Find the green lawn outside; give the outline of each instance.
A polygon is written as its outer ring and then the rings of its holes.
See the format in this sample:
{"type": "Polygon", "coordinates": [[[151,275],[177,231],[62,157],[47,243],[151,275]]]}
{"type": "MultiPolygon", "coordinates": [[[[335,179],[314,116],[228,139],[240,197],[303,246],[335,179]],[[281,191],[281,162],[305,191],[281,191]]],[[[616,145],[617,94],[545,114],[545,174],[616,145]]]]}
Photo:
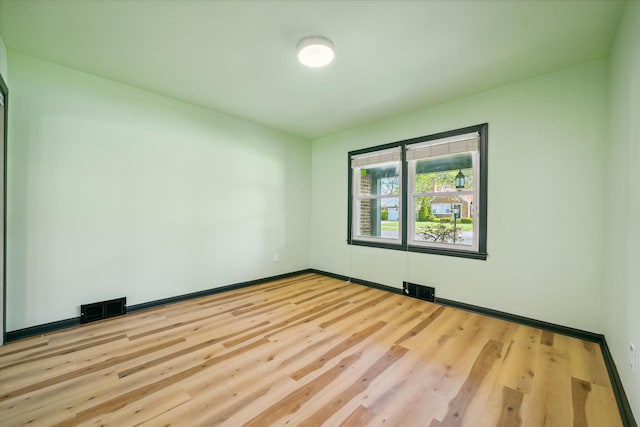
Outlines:
{"type": "MultiPolygon", "coordinates": [[[[398,221],[382,221],[382,231],[398,231],[398,221]]],[[[416,227],[418,230],[424,227],[429,226],[436,226],[442,223],[436,222],[416,222],[416,227]]],[[[457,223],[457,230],[468,231],[473,231],[473,224],[463,224],[457,223]]],[[[444,225],[449,228],[453,228],[453,223],[444,223],[444,225]]]]}

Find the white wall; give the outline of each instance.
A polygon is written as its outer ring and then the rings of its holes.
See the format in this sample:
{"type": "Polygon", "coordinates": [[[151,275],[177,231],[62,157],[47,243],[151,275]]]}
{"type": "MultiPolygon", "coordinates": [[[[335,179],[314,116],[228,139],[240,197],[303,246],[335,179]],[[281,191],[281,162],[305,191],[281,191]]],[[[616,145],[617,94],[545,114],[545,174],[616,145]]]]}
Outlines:
{"type": "Polygon", "coordinates": [[[601,294],[603,273],[603,205],[600,197],[604,190],[604,156],[606,124],[606,63],[601,61],[561,71],[376,123],[314,141],[312,151],[312,191],[311,262],[313,268],[399,287],[403,280],[435,286],[437,296],[596,332],[602,332],[601,294]],[[488,261],[482,261],[346,245],[347,213],[347,151],[478,124],[489,123],[488,150],[488,261]]]}
{"type": "Polygon", "coordinates": [[[80,304],[127,295],[129,305],[308,268],[309,260],[310,142],[249,122],[193,106],[25,56],[10,51],[11,93],[9,156],[8,308],[7,331],[78,316],[80,304]],[[280,252],[280,263],[273,263],[273,253],[280,252]]]}
{"type": "Polygon", "coordinates": [[[640,223],[638,219],[640,211],[640,169],[637,164],[640,157],[640,2],[628,2],[615,40],[610,63],[610,113],[611,133],[607,172],[607,205],[616,207],[615,220],[608,221],[605,257],[604,298],[605,328],[607,340],[613,355],[636,419],[640,416],[640,223]],[[629,345],[630,341],[636,345],[636,373],[630,369],[629,345]]]}

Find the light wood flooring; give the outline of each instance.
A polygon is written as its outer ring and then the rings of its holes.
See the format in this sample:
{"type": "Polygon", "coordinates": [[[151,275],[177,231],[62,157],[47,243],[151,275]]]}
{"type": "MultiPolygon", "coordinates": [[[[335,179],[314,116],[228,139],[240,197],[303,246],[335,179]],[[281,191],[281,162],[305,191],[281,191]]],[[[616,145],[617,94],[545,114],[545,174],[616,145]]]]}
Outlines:
{"type": "Polygon", "coordinates": [[[93,323],[0,346],[0,425],[199,426],[375,426],[430,427],[453,426],[618,426],[622,425],[603,358],[597,344],[318,275],[307,274],[93,323]]]}

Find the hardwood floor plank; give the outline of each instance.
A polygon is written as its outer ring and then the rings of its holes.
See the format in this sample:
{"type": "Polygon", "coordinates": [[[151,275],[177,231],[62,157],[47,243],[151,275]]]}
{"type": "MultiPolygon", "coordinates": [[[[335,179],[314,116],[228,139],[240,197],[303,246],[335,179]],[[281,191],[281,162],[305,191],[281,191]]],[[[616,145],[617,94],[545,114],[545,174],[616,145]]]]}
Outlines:
{"type": "Polygon", "coordinates": [[[22,364],[45,359],[60,355],[65,355],[104,344],[111,343],[118,340],[127,338],[125,334],[106,334],[110,336],[106,338],[96,340],[91,338],[80,340],[76,343],[50,348],[47,345],[47,349],[37,352],[31,354],[13,362],[3,366],[0,366],[0,369],[3,369],[22,364]]]}
{"type": "Polygon", "coordinates": [[[331,305],[327,308],[321,311],[315,311],[314,309],[312,313],[302,316],[297,320],[288,324],[282,326],[264,335],[269,338],[281,332],[286,329],[290,329],[300,325],[309,324],[313,320],[326,316],[338,310],[343,307],[347,306],[350,302],[344,301],[335,305],[331,305]]]}
{"type": "Polygon", "coordinates": [[[350,415],[341,422],[338,427],[365,426],[375,418],[375,414],[371,412],[366,408],[360,405],[357,409],[353,411],[350,415]]]}
{"type": "Polygon", "coordinates": [[[367,302],[359,305],[347,312],[320,323],[320,327],[324,328],[328,327],[333,324],[341,321],[356,314],[363,313],[365,310],[375,306],[379,303],[390,298],[391,294],[384,294],[380,295],[374,299],[367,302]]]}
{"type": "Polygon", "coordinates": [[[314,275],[301,275],[294,278],[284,279],[253,286],[241,289],[205,297],[197,304],[206,305],[224,300],[244,299],[249,295],[254,295],[276,291],[289,286],[298,285],[309,282],[314,282],[318,281],[318,276],[314,275]]]}
{"type": "Polygon", "coordinates": [[[465,382],[454,399],[449,404],[449,411],[442,421],[433,420],[430,425],[432,427],[439,427],[444,426],[453,427],[460,426],[465,416],[466,409],[474,397],[487,374],[497,360],[500,359],[503,343],[489,339],[478,356],[465,382]]]}
{"type": "Polygon", "coordinates": [[[502,366],[498,381],[502,384],[515,390],[520,391],[526,394],[530,394],[532,389],[536,370],[535,364],[540,346],[540,336],[542,331],[532,328],[524,326],[519,326],[513,337],[509,342],[508,351],[506,351],[502,361],[502,366]]]}
{"type": "Polygon", "coordinates": [[[307,365],[291,374],[292,378],[297,381],[309,374],[319,369],[336,357],[343,353],[372,335],[388,324],[380,321],[373,324],[365,329],[353,333],[350,337],[333,347],[328,351],[319,356],[313,363],[307,365]]]}
{"type": "Polygon", "coordinates": [[[78,426],[97,426],[106,427],[111,426],[115,427],[140,425],[150,420],[156,419],[176,407],[189,401],[191,398],[186,392],[179,387],[172,387],[160,396],[151,395],[136,401],[115,412],[98,416],[91,420],[79,423],[78,426]]]}
{"type": "Polygon", "coordinates": [[[603,386],[608,386],[610,381],[606,367],[600,362],[603,358],[599,345],[594,343],[566,337],[563,337],[564,341],[562,345],[566,345],[569,350],[571,371],[572,376],[591,383],[603,386]]]}
{"type": "Polygon", "coordinates": [[[523,418],[526,422],[535,425],[572,426],[571,371],[569,353],[557,343],[552,347],[545,346],[541,344],[536,356],[534,369],[535,373],[530,398],[525,399],[522,406],[523,418]]]}
{"type": "Polygon", "coordinates": [[[522,424],[522,419],[520,411],[521,405],[524,396],[522,392],[513,389],[505,386],[503,387],[502,410],[499,421],[496,427],[520,427],[522,424]]]}
{"type": "Polygon", "coordinates": [[[588,395],[586,400],[585,409],[588,426],[593,427],[607,427],[613,425],[621,425],[620,415],[615,402],[615,398],[612,393],[610,388],[595,384],[591,384],[591,390],[588,395]]]}
{"type": "Polygon", "coordinates": [[[313,361],[317,359],[317,354],[321,352],[332,343],[337,341],[339,337],[332,335],[324,335],[319,340],[311,340],[306,343],[306,345],[301,348],[291,356],[283,360],[278,367],[280,369],[285,368],[292,364],[298,363],[307,359],[309,359],[313,361]]]}
{"type": "Polygon", "coordinates": [[[283,296],[279,298],[269,299],[265,299],[265,302],[253,305],[249,307],[233,311],[232,314],[237,316],[244,314],[267,307],[270,307],[284,301],[288,302],[292,302],[296,297],[307,295],[309,294],[309,290],[303,290],[297,293],[283,296]]]}
{"type": "Polygon", "coordinates": [[[138,400],[147,395],[155,393],[169,386],[203,371],[211,367],[224,360],[226,360],[253,349],[259,346],[267,344],[267,339],[262,339],[252,343],[211,359],[199,365],[160,380],[148,385],[116,397],[110,400],[78,413],[72,422],[80,423],[105,413],[113,412],[122,408],[129,404],[138,400]]]}
{"type": "Polygon", "coordinates": [[[396,339],[396,344],[400,344],[408,339],[416,336],[425,329],[445,310],[445,306],[440,306],[431,314],[412,329],[405,334],[397,340],[396,339]]]}
{"type": "Polygon", "coordinates": [[[330,313],[336,309],[348,304],[344,302],[355,294],[349,294],[349,295],[333,299],[333,300],[326,302],[308,311],[303,312],[290,317],[282,321],[240,337],[226,341],[222,344],[228,347],[232,347],[246,341],[261,335],[268,337],[276,331],[289,327],[300,325],[299,321],[310,320],[320,317],[330,313]]]}
{"type": "Polygon", "coordinates": [[[406,354],[410,350],[397,345],[394,345],[391,349],[375,362],[361,377],[357,379],[346,389],[338,394],[328,403],[318,410],[305,420],[298,424],[299,427],[310,427],[324,424],[333,414],[357,396],[368,388],[369,384],[385,371],[389,367],[406,354]]]}
{"type": "Polygon", "coordinates": [[[278,420],[286,415],[296,412],[305,403],[311,399],[318,393],[328,386],[340,375],[346,370],[360,357],[361,353],[356,353],[345,357],[341,360],[333,367],[304,386],[291,393],[282,399],[276,404],[270,407],[253,418],[243,426],[246,427],[260,427],[274,424],[278,420]]]}
{"type": "Polygon", "coordinates": [[[256,400],[266,396],[272,388],[272,385],[268,385],[252,391],[245,395],[234,395],[234,398],[229,405],[216,410],[212,413],[207,413],[205,417],[196,417],[199,419],[191,419],[188,424],[191,427],[199,426],[206,427],[214,425],[221,425],[228,421],[231,417],[256,400]]]}
{"type": "Polygon", "coordinates": [[[573,417],[573,427],[584,427],[588,426],[586,412],[586,401],[588,396],[591,391],[591,384],[585,381],[572,377],[571,380],[572,397],[573,417]]]}
{"type": "Polygon", "coordinates": [[[195,376],[182,383],[187,393],[193,397],[190,401],[171,411],[163,418],[163,422],[172,425],[214,425],[218,422],[230,425],[240,425],[248,420],[247,408],[257,408],[261,411],[277,396],[284,396],[289,392],[295,381],[275,368],[278,362],[277,354],[284,350],[290,345],[286,342],[276,343],[276,348],[269,346],[262,346],[252,351],[248,357],[240,359],[231,359],[222,367],[205,376],[195,376]],[[241,421],[236,417],[240,414],[244,417],[241,421]]]}
{"type": "Polygon", "coordinates": [[[323,291],[303,299],[298,299],[293,302],[296,304],[303,304],[318,298],[332,293],[336,291],[341,291],[339,290],[350,288],[350,287],[351,286],[342,284],[343,285],[336,286],[323,291]]]}
{"type": "Polygon", "coordinates": [[[109,367],[115,366],[127,360],[135,359],[141,355],[156,352],[167,348],[184,341],[184,338],[177,338],[171,341],[158,344],[154,346],[135,351],[124,355],[115,357],[104,362],[96,364],[62,375],[34,383],[28,386],[13,390],[8,393],[0,395],[0,401],[7,400],[30,392],[48,387],[52,385],[64,382],[90,373],[99,371],[109,367]]]}
{"type": "Polygon", "coordinates": [[[34,349],[43,347],[48,346],[48,340],[38,343],[34,343],[30,345],[23,347],[19,348],[17,345],[15,349],[12,345],[11,350],[2,351],[6,349],[10,347],[4,346],[0,346],[0,365],[4,365],[3,361],[9,356],[30,351],[34,349]]]}
{"type": "MultiPolygon", "coordinates": [[[[452,401],[468,379],[469,371],[477,360],[477,356],[491,339],[482,333],[483,328],[488,328],[492,326],[492,322],[486,323],[472,316],[461,317],[457,329],[450,329],[448,334],[440,338],[438,347],[426,347],[423,351],[429,353],[424,353],[423,360],[435,363],[429,379],[432,390],[452,401]],[[465,342],[464,351],[456,344],[460,342],[465,342]]],[[[405,345],[412,344],[408,340],[405,345]]]]}
{"type": "Polygon", "coordinates": [[[171,411],[162,419],[173,425],[217,425],[218,422],[224,425],[237,426],[247,422],[250,417],[263,410],[274,401],[290,392],[292,387],[296,382],[277,368],[282,358],[286,358],[292,342],[298,342],[300,337],[291,337],[293,339],[276,342],[268,346],[262,346],[254,350],[244,358],[231,359],[225,365],[205,376],[194,376],[183,383],[186,391],[193,397],[191,401],[171,411]],[[246,398],[247,394],[252,394],[252,399],[246,398]]]}
{"type": "Polygon", "coordinates": [[[540,343],[543,345],[549,346],[553,346],[555,334],[551,332],[547,331],[542,331],[542,333],[540,339],[540,343]]]}
{"type": "Polygon", "coordinates": [[[205,320],[209,320],[227,313],[236,311],[241,308],[251,306],[251,303],[246,303],[237,306],[208,315],[200,317],[186,321],[179,322],[171,324],[132,335],[129,336],[129,339],[133,340],[145,337],[166,331],[173,330],[177,328],[195,323],[201,322],[205,320]]]}
{"type": "MultiPolygon", "coordinates": [[[[243,330],[205,341],[162,356],[131,368],[118,372],[119,378],[123,378],[145,369],[147,369],[165,362],[193,352],[202,349],[209,347],[215,344],[237,335],[244,333],[247,329],[243,329],[243,330]]],[[[270,322],[266,321],[256,326],[264,326],[270,322]]],[[[252,325],[249,329],[254,329],[252,325]]]]}
{"type": "MultiPolygon", "coordinates": [[[[410,350],[406,358],[401,359],[387,370],[385,374],[385,380],[370,385],[368,392],[362,398],[362,405],[377,416],[376,420],[387,425],[410,427],[424,427],[433,417],[444,417],[449,400],[437,392],[433,391],[432,381],[439,376],[440,371],[435,364],[430,362],[430,356],[441,350],[440,345],[436,345],[428,349],[424,349],[424,353],[420,353],[410,350]]],[[[438,330],[442,331],[446,330],[446,325],[440,324],[438,330]]]]}

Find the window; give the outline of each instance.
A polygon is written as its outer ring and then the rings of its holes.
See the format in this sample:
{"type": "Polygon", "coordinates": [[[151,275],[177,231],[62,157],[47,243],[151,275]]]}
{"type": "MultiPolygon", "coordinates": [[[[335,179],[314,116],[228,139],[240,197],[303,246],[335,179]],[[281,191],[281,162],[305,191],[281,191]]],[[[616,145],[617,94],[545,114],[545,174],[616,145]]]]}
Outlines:
{"type": "Polygon", "coordinates": [[[355,151],[349,153],[349,208],[348,243],[353,244],[482,259],[486,259],[487,139],[487,124],[471,127],[355,151]]]}
{"type": "Polygon", "coordinates": [[[401,243],[400,225],[402,221],[398,214],[401,210],[402,179],[401,148],[397,147],[389,150],[380,150],[360,155],[350,156],[353,197],[352,205],[353,233],[354,237],[361,241],[384,242],[395,244],[401,243]],[[390,220],[389,216],[396,219],[390,220]]]}

